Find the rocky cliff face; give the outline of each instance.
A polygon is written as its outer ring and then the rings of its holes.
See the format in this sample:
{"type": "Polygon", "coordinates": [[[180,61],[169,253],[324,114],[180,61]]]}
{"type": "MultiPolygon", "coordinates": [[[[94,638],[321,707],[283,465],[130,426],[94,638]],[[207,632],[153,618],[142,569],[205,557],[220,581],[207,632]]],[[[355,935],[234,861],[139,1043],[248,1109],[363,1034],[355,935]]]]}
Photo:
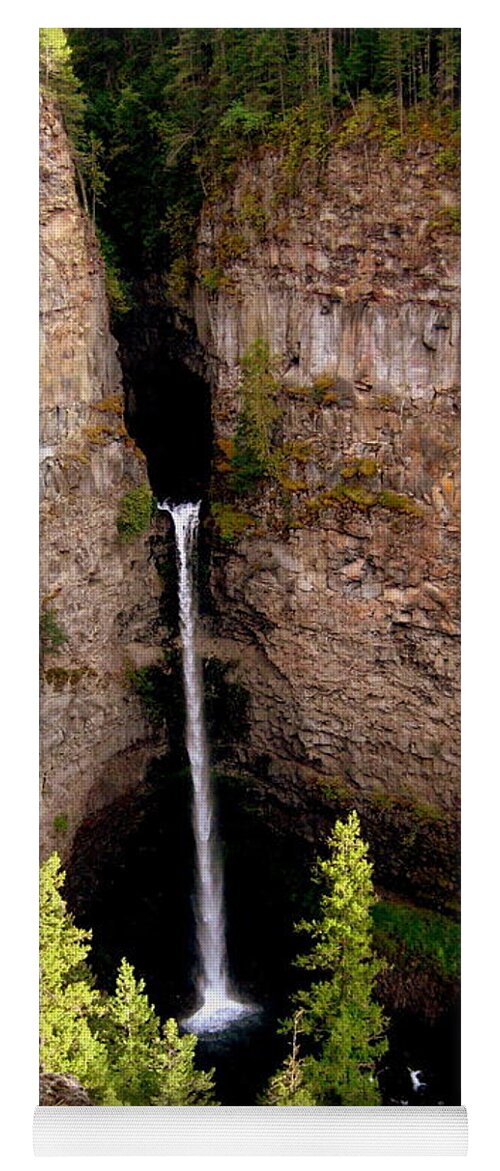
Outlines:
{"type": "Polygon", "coordinates": [[[257,498],[240,505],[249,514],[245,533],[221,544],[214,557],[213,584],[219,614],[212,647],[223,657],[235,659],[252,696],[251,740],[240,753],[247,762],[265,754],[277,781],[334,783],[365,794],[403,796],[422,806],[451,811],[458,802],[458,401],[459,367],[457,196],[452,181],[440,178],[432,145],[397,161],[377,150],[340,149],[321,178],[296,195],[280,188],[280,159],[268,156],[241,171],[232,195],[206,208],[200,232],[195,317],[212,374],[214,430],[219,447],[218,491],[227,502],[227,457],[240,406],[241,360],[256,337],[266,340],[273,356],[279,413],[273,440],[281,461],[257,498]]]}
{"type": "MultiPolygon", "coordinates": [[[[304,174],[300,192],[272,153],[243,166],[231,193],[205,206],[198,240],[197,278],[192,309],[200,349],[183,352],[184,361],[211,376],[216,454],[212,501],[238,513],[232,530],[215,536],[211,583],[217,614],[205,630],[206,651],[232,663],[251,696],[250,733],[238,755],[285,804],[297,807],[304,796],[357,796],[359,804],[402,800],[432,815],[454,812],[458,802],[458,408],[459,362],[457,196],[451,180],[442,181],[432,145],[398,159],[352,146],[338,150],[321,176],[304,174]],[[241,407],[242,360],[258,337],[268,343],[276,389],[273,468],[254,496],[235,500],[230,487],[231,445],[241,407]]],[[[45,653],[42,669],[42,847],[65,850],[81,818],[141,781],[149,759],[163,748],[126,683],[127,669],[158,661],[158,584],[144,536],[125,546],[118,538],[116,519],[121,495],[145,479],[145,464],[123,426],[120,373],[108,323],[102,268],[92,231],[78,203],[66,140],[55,110],[42,105],[42,611],[66,638],[45,653]]]]}
{"type": "Polygon", "coordinates": [[[127,668],[149,662],[156,654],[159,582],[149,559],[148,539],[142,536],[129,544],[120,543],[116,522],[120,498],[129,489],[145,480],[145,464],[123,426],[121,381],[115,343],[110,334],[103,271],[94,233],[77,200],[73,167],[64,130],[56,110],[44,99],[41,110],[41,555],[41,621],[44,649],[41,676],[41,748],[42,762],[41,833],[43,853],[56,846],[65,855],[81,817],[140,780],[146,764],[159,745],[127,683],[127,668]]]}

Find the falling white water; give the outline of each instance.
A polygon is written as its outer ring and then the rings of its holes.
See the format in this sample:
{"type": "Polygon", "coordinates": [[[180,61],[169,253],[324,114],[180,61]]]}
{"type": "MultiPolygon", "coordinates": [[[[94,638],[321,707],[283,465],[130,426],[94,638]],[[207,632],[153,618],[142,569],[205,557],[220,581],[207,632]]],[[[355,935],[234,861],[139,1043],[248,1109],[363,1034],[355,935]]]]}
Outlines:
{"type": "Polygon", "coordinates": [[[196,925],[200,967],[198,986],[200,1008],[183,1023],[193,1032],[202,1033],[222,1030],[238,1019],[254,1011],[252,1006],[239,1001],[230,987],[225,936],[225,918],[223,880],[215,819],[204,713],[202,668],[196,645],[196,636],[198,613],[195,574],[195,561],[200,502],[174,505],[165,502],[158,507],[169,512],[175,525],[178,571],[178,589],[186,715],[186,742],[193,784],[193,824],[196,852],[196,925]]]}

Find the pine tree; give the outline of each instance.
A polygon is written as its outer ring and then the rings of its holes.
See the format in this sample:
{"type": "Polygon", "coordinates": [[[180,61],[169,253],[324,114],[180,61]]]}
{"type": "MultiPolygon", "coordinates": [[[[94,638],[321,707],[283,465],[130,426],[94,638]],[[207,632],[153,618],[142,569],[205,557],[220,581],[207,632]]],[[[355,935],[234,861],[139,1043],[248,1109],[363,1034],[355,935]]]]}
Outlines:
{"type": "Polygon", "coordinates": [[[52,97],[60,110],[68,136],[79,184],[82,203],[86,211],[91,214],[94,225],[96,217],[96,205],[103,202],[103,197],[108,178],[103,167],[104,159],[104,144],[93,131],[87,132],[85,121],[88,102],[81,83],[73,68],[71,50],[65,30],[61,28],[39,28],[39,61],[41,89],[52,97]],[[91,209],[87,196],[87,189],[91,195],[91,209]]]}
{"type": "Polygon", "coordinates": [[[87,965],[87,958],[90,947],[90,932],[77,928],[68,912],[60,891],[65,878],[58,855],[54,853],[42,866],[40,885],[40,1055],[41,1067],[44,1072],[75,1075],[90,1092],[95,1101],[111,1102],[108,1092],[107,1056],[105,1048],[97,1035],[97,1023],[102,1010],[100,994],[94,989],[91,972],[87,965]]]}
{"type": "Polygon", "coordinates": [[[407,113],[425,101],[450,114],[458,103],[460,34],[458,29],[394,28],[309,28],[77,29],[42,30],[42,83],[58,87],[71,119],[80,119],[84,90],[75,89],[76,76],[85,88],[85,134],[79,166],[94,203],[99,224],[118,248],[122,267],[170,265],[193,239],[203,197],[219,193],[222,184],[233,176],[235,164],[258,144],[279,145],[287,173],[309,161],[323,159],[332,144],[332,107],[340,114],[348,106],[371,97],[373,110],[381,99],[384,118],[397,121],[401,138],[413,124],[407,113]],[[184,241],[179,249],[171,228],[179,223],[179,210],[182,214],[184,241]]]}
{"type": "Polygon", "coordinates": [[[194,1061],[197,1038],[191,1035],[180,1037],[175,1020],[168,1020],[160,1032],[160,1022],[146,994],[144,981],[136,978],[132,967],[124,958],[118,972],[115,994],[107,997],[95,988],[87,959],[90,948],[91,932],[76,927],[60,892],[65,876],[56,853],[42,865],[40,887],[40,1063],[43,1072],[75,1075],[89,1092],[94,1103],[108,1105],[180,1105],[207,1104],[213,1102],[213,1072],[195,1070],[194,1061]]]}
{"type": "Polygon", "coordinates": [[[296,1000],[303,1012],[301,1026],[304,1033],[311,1035],[317,1048],[316,1056],[307,1056],[302,1063],[304,1085],[318,1104],[377,1105],[380,1099],[376,1076],[376,1061],[388,1049],[384,1033],[387,1023],[380,1007],[373,999],[374,982],[383,965],[373,954],[370,906],[376,901],[372,881],[372,865],[367,858],[367,847],[360,837],[360,825],[357,813],[353,811],[345,823],[338,821],[329,840],[330,856],[324,860],[318,860],[317,877],[324,887],[320,902],[320,915],[316,921],[299,923],[299,928],[308,932],[313,942],[312,950],[298,961],[299,965],[315,973],[316,978],[309,989],[299,993],[296,1000]]]}
{"type": "Polygon", "coordinates": [[[102,1033],[109,1055],[109,1078],[116,1098],[123,1104],[134,1106],[148,1104],[175,1105],[206,1104],[211,1100],[213,1092],[212,1074],[194,1069],[194,1057],[197,1039],[190,1035],[180,1038],[176,1021],[169,1019],[160,1033],[160,1022],[146,994],[144,980],[135,976],[133,967],[123,958],[118,973],[115,994],[108,999],[102,1033]]]}
{"type": "Polygon", "coordinates": [[[80,80],[76,77],[71,61],[71,53],[65,32],[62,28],[39,28],[39,61],[41,86],[55,98],[60,106],[68,133],[75,144],[81,145],[85,138],[84,123],[86,100],[80,80]]]}
{"type": "Polygon", "coordinates": [[[316,1104],[311,1092],[304,1083],[304,1062],[299,1055],[298,1034],[300,1027],[300,1021],[303,1014],[302,1010],[295,1013],[293,1020],[293,1028],[290,1052],[280,1070],[272,1077],[260,1103],[267,1106],[308,1106],[316,1104]]]}
{"type": "Polygon", "coordinates": [[[194,1058],[198,1039],[192,1033],[180,1037],[176,1021],[168,1018],[163,1027],[157,1054],[157,1068],[159,1088],[153,1103],[157,1105],[216,1105],[214,1099],[213,1070],[203,1071],[194,1068],[194,1058]]]}
{"type": "Polygon", "coordinates": [[[107,1000],[105,1017],[101,1029],[101,1034],[109,1054],[109,1075],[116,1097],[122,1104],[133,1105],[149,1104],[158,1088],[154,1067],[154,1051],[158,1036],[159,1022],[147,998],[143,979],[136,980],[132,966],[123,958],[118,972],[115,993],[107,1000]]]}

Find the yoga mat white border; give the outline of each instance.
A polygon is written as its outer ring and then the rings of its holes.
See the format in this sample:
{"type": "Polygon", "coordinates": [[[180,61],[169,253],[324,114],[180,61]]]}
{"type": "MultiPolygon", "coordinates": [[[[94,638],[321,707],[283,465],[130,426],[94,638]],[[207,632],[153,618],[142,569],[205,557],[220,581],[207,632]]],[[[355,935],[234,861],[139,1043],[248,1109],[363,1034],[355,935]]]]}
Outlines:
{"type": "Polygon", "coordinates": [[[463,1107],[249,1107],[38,1107],[34,1121],[34,1151],[36,1156],[233,1156],[319,1157],[372,1155],[383,1156],[424,1156],[447,1155],[462,1156],[467,1153],[467,1116],[463,1107]]]}
{"type": "MultiPolygon", "coordinates": [[[[4,1014],[2,1029],[2,1150],[11,1167],[27,1166],[33,1158],[31,1133],[34,1104],[37,1100],[37,943],[32,929],[37,913],[37,717],[36,648],[38,616],[36,555],[37,535],[37,468],[36,463],[38,368],[35,331],[38,309],[37,267],[37,29],[42,25],[120,26],[207,23],[207,6],[188,0],[181,12],[147,0],[140,6],[124,0],[118,10],[104,0],[7,8],[4,21],[4,63],[3,146],[6,165],[13,165],[3,191],[8,212],[3,251],[5,335],[3,417],[4,448],[0,471],[3,481],[3,547],[14,560],[0,582],[4,616],[3,661],[8,670],[3,749],[3,847],[1,853],[5,958],[0,973],[4,1014]]],[[[463,961],[463,1100],[467,1102],[470,1128],[469,1160],[481,1171],[492,1164],[492,1152],[498,1148],[498,1041],[493,1035],[492,1008],[498,997],[494,893],[498,888],[499,787],[494,775],[498,758],[498,680],[489,602],[484,596],[485,578],[477,572],[497,530],[493,507],[497,505],[498,417],[494,379],[493,342],[498,332],[497,266],[493,258],[498,194],[494,114],[498,105],[496,37],[486,38],[478,9],[460,0],[425,2],[402,13],[400,4],[386,0],[376,8],[366,0],[343,1],[335,9],[336,25],[454,25],[464,29],[465,102],[464,119],[465,195],[464,266],[464,470],[468,489],[464,501],[464,649],[463,832],[465,852],[463,895],[465,946],[463,961]],[[488,418],[476,407],[488,396],[488,418]],[[478,510],[476,485],[482,486],[478,510]]],[[[213,0],[209,21],[222,27],[238,21],[262,26],[327,25],[332,16],[327,4],[253,4],[248,15],[228,3],[213,0]]],[[[216,1171],[218,1160],[200,1163],[197,1158],[173,1166],[216,1171]]],[[[375,1155],[356,1165],[373,1171],[375,1155]]],[[[306,1157],[298,1159],[301,1170],[313,1166],[306,1157]]],[[[249,1166],[235,1158],[235,1170],[249,1166]]],[[[429,1159],[426,1168],[443,1166],[429,1159]]]]}

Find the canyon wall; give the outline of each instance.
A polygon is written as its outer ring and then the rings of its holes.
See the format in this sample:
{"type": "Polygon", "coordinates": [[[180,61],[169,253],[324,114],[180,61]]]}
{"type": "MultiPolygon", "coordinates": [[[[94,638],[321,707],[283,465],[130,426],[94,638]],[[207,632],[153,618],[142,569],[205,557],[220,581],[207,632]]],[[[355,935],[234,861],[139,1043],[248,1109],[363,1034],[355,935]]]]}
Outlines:
{"type": "Polygon", "coordinates": [[[43,855],[53,848],[66,855],[75,829],[86,814],[111,801],[114,796],[139,783],[149,760],[163,745],[146,720],[127,680],[128,671],[157,659],[159,581],[150,560],[147,535],[126,544],[120,541],[116,522],[121,497],[146,479],[144,460],[124,428],[120,369],[109,325],[103,266],[93,230],[79,203],[68,142],[57,109],[43,97],[41,104],[40,164],[41,168],[41,421],[40,425],[41,495],[41,841],[43,855]]]}
{"type": "Polygon", "coordinates": [[[218,458],[213,489],[227,522],[215,543],[212,577],[217,616],[210,629],[212,651],[230,660],[251,694],[251,735],[239,754],[248,764],[265,758],[276,783],[334,785],[367,795],[404,797],[423,808],[452,812],[458,804],[458,481],[459,293],[456,183],[441,176],[437,147],[414,147],[400,160],[374,146],[339,147],[320,176],[304,174],[292,190],[279,156],[268,154],[242,167],[232,193],[206,204],[198,240],[195,318],[213,383],[213,418],[218,458]],[[275,461],[257,497],[236,500],[231,491],[231,446],[241,406],[242,362],[258,337],[268,344],[279,412],[273,434],[275,461]]]}
{"type": "MultiPolygon", "coordinates": [[[[250,735],[236,750],[241,764],[254,771],[289,806],[315,794],[342,793],[368,800],[404,800],[432,814],[453,813],[458,805],[459,292],[456,188],[440,174],[437,147],[419,145],[397,160],[373,144],[367,150],[354,144],[336,150],[320,174],[307,167],[291,178],[279,156],[269,151],[242,166],[231,190],[205,204],[198,238],[195,295],[178,319],[196,325],[196,348],[189,329],[172,331],[172,308],[165,307],[165,326],[183,361],[211,379],[215,448],[211,585],[214,613],[204,622],[204,649],[228,663],[250,694],[250,735]],[[272,466],[254,495],[238,497],[231,486],[231,456],[242,403],[242,366],[257,339],[267,343],[276,402],[272,466]]],[[[66,852],[80,820],[142,782],[149,760],[166,748],[164,737],[149,724],[128,681],[130,669],[160,662],[162,636],[158,619],[159,582],[150,560],[148,535],[123,544],[116,523],[121,497],[147,477],[144,459],[124,428],[120,371],[109,327],[102,264],[92,227],[79,204],[70,152],[58,114],[43,100],[41,127],[41,360],[42,619],[48,631],[42,662],[42,848],[66,852]]]]}

